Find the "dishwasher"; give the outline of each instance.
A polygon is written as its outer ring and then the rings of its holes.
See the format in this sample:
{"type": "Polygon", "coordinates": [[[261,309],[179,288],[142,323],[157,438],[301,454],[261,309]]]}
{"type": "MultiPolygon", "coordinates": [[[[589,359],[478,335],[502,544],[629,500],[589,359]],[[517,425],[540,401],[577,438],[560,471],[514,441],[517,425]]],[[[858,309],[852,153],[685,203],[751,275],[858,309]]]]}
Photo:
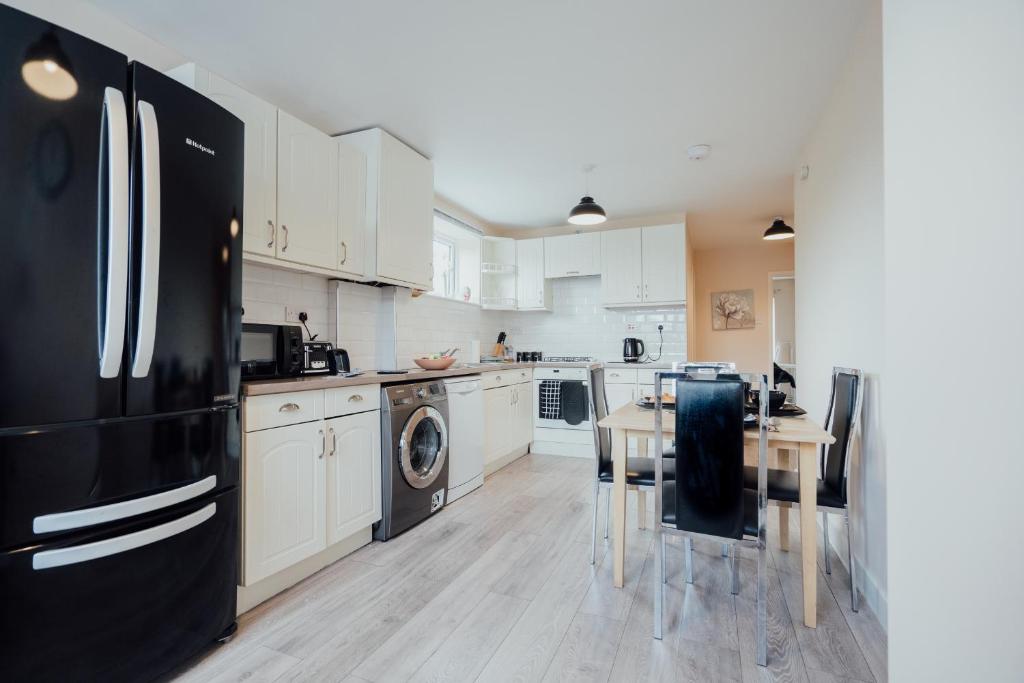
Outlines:
{"type": "Polygon", "coordinates": [[[483,441],[484,405],[480,375],[449,378],[444,381],[448,399],[449,421],[449,447],[448,502],[456,500],[482,485],[484,477],[484,445],[483,441]]]}

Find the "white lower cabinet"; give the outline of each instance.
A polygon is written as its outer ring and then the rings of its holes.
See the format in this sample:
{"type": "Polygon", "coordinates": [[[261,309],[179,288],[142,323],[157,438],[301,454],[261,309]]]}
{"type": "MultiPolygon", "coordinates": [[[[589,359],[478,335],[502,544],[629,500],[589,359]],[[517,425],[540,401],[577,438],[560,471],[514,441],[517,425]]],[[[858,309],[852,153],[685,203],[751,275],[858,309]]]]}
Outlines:
{"type": "MultiPolygon", "coordinates": [[[[494,372],[490,378],[485,374],[484,386],[493,385],[483,391],[484,403],[484,457],[485,465],[493,463],[515,451],[524,452],[532,441],[533,429],[533,391],[532,380],[493,387],[497,377],[502,376],[501,382],[514,382],[516,373],[506,372],[499,376],[494,372]]],[[[529,372],[523,376],[530,377],[529,372]]]]}
{"type": "Polygon", "coordinates": [[[615,384],[605,383],[605,391],[609,414],[622,407],[635,401],[637,397],[635,384],[615,384]]]}
{"type": "Polygon", "coordinates": [[[512,418],[510,422],[512,426],[512,432],[509,445],[519,448],[532,442],[533,424],[533,389],[532,382],[516,384],[512,386],[512,418]]]}
{"type": "Polygon", "coordinates": [[[327,543],[332,544],[342,540],[381,519],[381,472],[380,468],[381,436],[380,411],[370,411],[326,420],[328,443],[327,470],[327,543]]]}
{"type": "Polygon", "coordinates": [[[326,547],[325,523],[326,519],[325,494],[326,463],[324,458],[325,426],[322,420],[249,433],[245,437],[244,494],[244,585],[250,585],[319,552],[326,547]]]}

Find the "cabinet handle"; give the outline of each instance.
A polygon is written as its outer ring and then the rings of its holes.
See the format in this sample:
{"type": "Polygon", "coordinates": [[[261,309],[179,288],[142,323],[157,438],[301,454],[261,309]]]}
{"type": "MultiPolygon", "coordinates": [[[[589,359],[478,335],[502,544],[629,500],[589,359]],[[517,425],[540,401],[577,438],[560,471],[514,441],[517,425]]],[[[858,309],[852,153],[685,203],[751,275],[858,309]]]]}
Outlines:
{"type": "Polygon", "coordinates": [[[644,285],[644,299],[646,300],[648,297],[648,285],[646,282],[644,285]]]}
{"type": "Polygon", "coordinates": [[[503,378],[499,375],[500,376],[496,376],[496,381],[499,381],[499,383],[502,379],[503,378]]]}
{"type": "Polygon", "coordinates": [[[329,430],[332,438],[332,445],[330,453],[331,457],[336,454],[337,446],[337,436],[335,431],[332,426],[329,430]]]}
{"type": "Polygon", "coordinates": [[[267,244],[268,249],[274,247],[275,237],[275,232],[274,225],[273,221],[268,219],[267,223],[269,235],[269,240],[267,244]]]}
{"type": "Polygon", "coordinates": [[[323,429],[318,429],[318,432],[321,437],[322,441],[322,446],[321,453],[318,457],[318,459],[322,459],[326,454],[326,435],[323,429]]]}
{"type": "Polygon", "coordinates": [[[635,288],[635,298],[639,301],[641,297],[640,292],[640,285],[636,283],[635,288]]]}
{"type": "Polygon", "coordinates": [[[364,400],[363,396],[358,394],[354,394],[350,396],[349,395],[348,400],[350,402],[360,402],[364,400]]]}
{"type": "Polygon", "coordinates": [[[281,250],[284,252],[287,250],[289,241],[289,234],[287,226],[282,224],[282,228],[284,235],[284,243],[281,250]]]}
{"type": "Polygon", "coordinates": [[[580,271],[566,271],[566,274],[569,275],[579,275],[580,271]]]}
{"type": "Polygon", "coordinates": [[[294,402],[290,402],[284,404],[279,407],[279,412],[295,412],[300,410],[300,406],[294,402]]]}
{"type": "Polygon", "coordinates": [[[340,264],[344,265],[347,259],[347,246],[344,240],[340,244],[343,250],[344,256],[340,259],[340,264]]]}

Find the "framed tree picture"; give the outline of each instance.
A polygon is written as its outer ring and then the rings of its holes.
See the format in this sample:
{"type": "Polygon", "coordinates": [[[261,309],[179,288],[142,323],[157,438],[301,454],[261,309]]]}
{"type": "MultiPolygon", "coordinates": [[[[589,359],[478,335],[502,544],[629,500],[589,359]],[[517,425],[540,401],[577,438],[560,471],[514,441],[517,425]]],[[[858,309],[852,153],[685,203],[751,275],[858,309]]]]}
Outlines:
{"type": "Polygon", "coordinates": [[[750,289],[718,292],[711,293],[712,329],[716,330],[747,329],[755,327],[754,302],[754,290],[750,289]]]}

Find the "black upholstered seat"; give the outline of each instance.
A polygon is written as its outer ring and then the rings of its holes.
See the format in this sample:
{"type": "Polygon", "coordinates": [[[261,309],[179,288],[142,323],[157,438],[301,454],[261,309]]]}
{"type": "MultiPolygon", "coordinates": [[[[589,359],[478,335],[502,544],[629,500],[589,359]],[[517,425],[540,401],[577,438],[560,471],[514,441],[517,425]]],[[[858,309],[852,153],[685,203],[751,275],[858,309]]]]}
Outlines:
{"type": "MultiPolygon", "coordinates": [[[[799,476],[797,472],[777,469],[769,469],[767,479],[767,495],[770,500],[795,503],[799,503],[799,476]]],[[[817,479],[817,506],[840,508],[845,506],[844,496],[839,492],[832,489],[824,480],[817,479]]],[[[757,468],[748,466],[744,470],[744,484],[746,488],[757,490],[757,468]]]]}
{"type": "MultiPolygon", "coordinates": [[[[655,486],[655,462],[653,458],[631,457],[627,459],[626,480],[628,485],[647,486],[651,487],[655,486]]],[[[675,467],[675,460],[666,460],[663,464],[663,479],[674,479],[675,467]]],[[[610,462],[607,467],[603,467],[599,473],[599,480],[603,483],[613,483],[613,472],[610,462]]]]}

